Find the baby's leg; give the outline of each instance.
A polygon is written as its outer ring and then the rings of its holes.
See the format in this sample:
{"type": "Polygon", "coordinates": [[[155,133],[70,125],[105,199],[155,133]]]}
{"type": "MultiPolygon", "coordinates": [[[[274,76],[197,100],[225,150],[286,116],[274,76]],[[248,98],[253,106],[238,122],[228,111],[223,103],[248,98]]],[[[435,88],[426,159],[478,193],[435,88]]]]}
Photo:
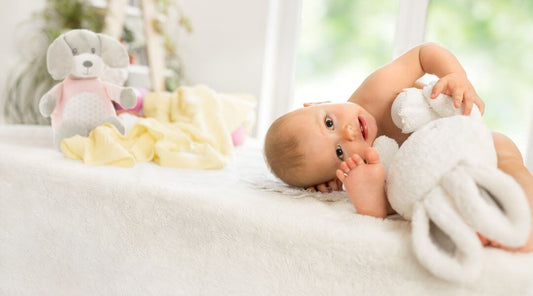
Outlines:
{"type": "Polygon", "coordinates": [[[384,180],[385,180],[385,171],[380,161],[378,153],[372,148],[368,148],[365,152],[366,164],[360,155],[355,154],[348,158],[342,163],[340,168],[336,173],[338,179],[342,181],[351,200],[356,210],[360,214],[384,218],[388,215],[388,203],[386,199],[384,180]]]}
{"type": "MultiPolygon", "coordinates": [[[[493,133],[493,138],[498,159],[498,168],[511,176],[520,184],[524,191],[527,198],[533,215],[533,177],[525,166],[520,152],[512,140],[502,134],[497,133],[493,133]]],[[[481,239],[483,244],[501,248],[508,250],[527,252],[533,251],[533,224],[532,226],[532,231],[526,244],[526,245],[520,248],[509,248],[496,242],[487,240],[485,237],[481,239]]]]}

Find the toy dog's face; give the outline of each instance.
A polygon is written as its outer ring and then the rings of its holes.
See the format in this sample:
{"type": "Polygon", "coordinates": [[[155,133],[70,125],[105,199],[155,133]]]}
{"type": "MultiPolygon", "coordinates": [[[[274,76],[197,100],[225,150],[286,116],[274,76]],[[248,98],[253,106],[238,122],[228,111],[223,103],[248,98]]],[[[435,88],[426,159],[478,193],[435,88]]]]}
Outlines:
{"type": "Polygon", "coordinates": [[[96,77],[103,71],[104,63],[101,57],[101,49],[100,42],[96,34],[73,34],[76,32],[73,32],[63,37],[71,52],[73,61],[72,66],[71,75],[81,78],[87,78],[96,77]]]}
{"type": "Polygon", "coordinates": [[[47,63],[48,71],[54,79],[60,80],[69,75],[79,78],[90,78],[99,76],[103,70],[104,64],[113,68],[123,68],[128,66],[129,60],[126,49],[116,40],[108,36],[101,34],[97,34],[88,30],[78,29],[67,32],[61,35],[52,42],[48,49],[47,56],[47,63]]]}

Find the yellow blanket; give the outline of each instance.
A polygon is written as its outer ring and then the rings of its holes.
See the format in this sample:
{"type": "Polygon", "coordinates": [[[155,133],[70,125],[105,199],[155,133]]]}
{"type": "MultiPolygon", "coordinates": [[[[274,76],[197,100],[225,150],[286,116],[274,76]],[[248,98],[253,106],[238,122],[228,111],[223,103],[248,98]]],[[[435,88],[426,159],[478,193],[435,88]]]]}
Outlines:
{"type": "Polygon", "coordinates": [[[255,97],[239,94],[219,94],[205,86],[200,85],[193,87],[181,87],[174,93],[151,93],[145,97],[143,104],[144,111],[146,118],[139,119],[124,136],[119,133],[113,125],[107,123],[97,127],[87,137],[75,136],[61,141],[61,150],[65,156],[72,159],[81,160],[88,164],[95,165],[113,165],[125,167],[133,167],[136,162],[153,161],[163,166],[200,169],[218,169],[224,167],[233,157],[233,145],[230,133],[239,127],[249,131],[254,121],[255,97]]]}

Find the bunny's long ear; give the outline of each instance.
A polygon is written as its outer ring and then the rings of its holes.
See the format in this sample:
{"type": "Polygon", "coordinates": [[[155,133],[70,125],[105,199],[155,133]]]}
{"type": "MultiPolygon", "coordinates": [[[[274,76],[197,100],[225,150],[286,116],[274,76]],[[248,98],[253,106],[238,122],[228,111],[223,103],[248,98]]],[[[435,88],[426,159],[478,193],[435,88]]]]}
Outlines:
{"type": "Polygon", "coordinates": [[[72,51],[68,44],[66,43],[64,34],[62,34],[53,41],[48,48],[47,53],[47,67],[48,71],[52,77],[56,80],[60,80],[65,78],[71,71],[73,65],[72,56],[72,51]]]}
{"type": "Polygon", "coordinates": [[[412,240],[415,255],[422,265],[437,277],[450,281],[459,282],[470,282],[479,276],[482,265],[482,246],[475,232],[467,226],[455,211],[445,191],[440,187],[435,187],[426,197],[423,201],[416,204],[413,211],[412,222],[412,240]]]}
{"type": "Polygon", "coordinates": [[[442,184],[454,199],[458,209],[467,222],[480,233],[492,240],[510,247],[519,247],[525,244],[529,236],[531,225],[531,217],[527,200],[521,187],[512,177],[493,167],[485,167],[463,165],[456,167],[453,172],[443,177],[442,184]]]}
{"type": "Polygon", "coordinates": [[[121,43],[114,39],[106,35],[102,34],[97,34],[100,41],[101,51],[101,56],[104,61],[109,67],[116,68],[126,68],[129,64],[129,59],[128,54],[125,48],[121,43]]]}

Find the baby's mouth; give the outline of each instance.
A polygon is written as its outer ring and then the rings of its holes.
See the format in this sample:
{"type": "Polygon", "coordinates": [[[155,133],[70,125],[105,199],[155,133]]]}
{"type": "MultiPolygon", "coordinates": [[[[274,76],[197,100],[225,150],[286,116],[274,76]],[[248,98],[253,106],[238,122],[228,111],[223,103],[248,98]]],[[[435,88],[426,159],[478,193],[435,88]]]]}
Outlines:
{"type": "Polygon", "coordinates": [[[366,123],[362,117],[360,116],[358,117],[359,125],[363,139],[366,140],[367,136],[367,130],[366,123]]]}

